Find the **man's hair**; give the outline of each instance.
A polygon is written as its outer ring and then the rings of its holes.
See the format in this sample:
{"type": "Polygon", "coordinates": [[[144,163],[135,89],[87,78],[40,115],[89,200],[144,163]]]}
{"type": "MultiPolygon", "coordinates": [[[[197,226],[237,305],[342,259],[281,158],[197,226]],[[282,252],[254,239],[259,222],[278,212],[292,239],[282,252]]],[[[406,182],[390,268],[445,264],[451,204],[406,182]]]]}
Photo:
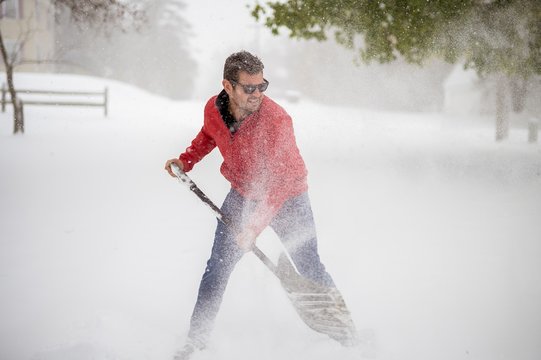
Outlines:
{"type": "Polygon", "coordinates": [[[229,80],[238,81],[239,77],[239,72],[242,71],[246,72],[251,75],[254,75],[262,72],[264,68],[262,61],[256,56],[244,50],[239,52],[231,54],[225,61],[223,76],[224,79],[229,80]]]}

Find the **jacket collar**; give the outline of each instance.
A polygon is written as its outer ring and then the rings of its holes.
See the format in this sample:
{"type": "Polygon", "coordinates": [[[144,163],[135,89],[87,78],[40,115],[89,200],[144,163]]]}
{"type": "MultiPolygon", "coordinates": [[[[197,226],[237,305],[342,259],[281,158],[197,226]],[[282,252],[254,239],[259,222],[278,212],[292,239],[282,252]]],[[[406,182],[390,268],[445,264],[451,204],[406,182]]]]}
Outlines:
{"type": "Polygon", "coordinates": [[[238,128],[238,125],[236,120],[230,112],[229,109],[229,104],[230,102],[229,97],[226,91],[222,90],[217,97],[215,103],[224,122],[227,127],[231,133],[235,133],[238,128]]]}

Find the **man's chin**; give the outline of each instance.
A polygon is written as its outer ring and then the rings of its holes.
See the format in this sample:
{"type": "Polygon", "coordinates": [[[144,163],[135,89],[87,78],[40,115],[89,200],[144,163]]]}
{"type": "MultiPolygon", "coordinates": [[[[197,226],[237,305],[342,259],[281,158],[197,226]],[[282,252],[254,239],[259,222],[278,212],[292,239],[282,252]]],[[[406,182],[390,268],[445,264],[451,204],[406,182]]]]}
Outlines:
{"type": "Polygon", "coordinates": [[[261,100],[256,100],[254,101],[248,101],[247,104],[247,108],[251,111],[257,111],[259,108],[261,104],[261,100]]]}

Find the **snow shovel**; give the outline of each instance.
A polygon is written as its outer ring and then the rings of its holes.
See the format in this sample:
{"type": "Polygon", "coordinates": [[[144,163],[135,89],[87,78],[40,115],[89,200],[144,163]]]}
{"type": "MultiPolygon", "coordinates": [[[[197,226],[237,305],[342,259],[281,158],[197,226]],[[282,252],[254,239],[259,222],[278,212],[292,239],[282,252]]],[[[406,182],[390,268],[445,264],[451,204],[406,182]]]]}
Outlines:
{"type": "MultiPolygon", "coordinates": [[[[325,334],[345,346],[353,346],[359,343],[357,332],[348,309],[339,291],[333,287],[326,287],[315,283],[299,274],[289,258],[283,251],[280,255],[276,265],[258,247],[254,245],[252,251],[280,281],[288,297],[297,313],[306,324],[315,331],[325,334]]],[[[172,164],[171,169],[181,183],[185,184],[194,193],[213,211],[216,217],[226,225],[230,225],[230,222],[221,211],[176,164],[172,164]]]]}

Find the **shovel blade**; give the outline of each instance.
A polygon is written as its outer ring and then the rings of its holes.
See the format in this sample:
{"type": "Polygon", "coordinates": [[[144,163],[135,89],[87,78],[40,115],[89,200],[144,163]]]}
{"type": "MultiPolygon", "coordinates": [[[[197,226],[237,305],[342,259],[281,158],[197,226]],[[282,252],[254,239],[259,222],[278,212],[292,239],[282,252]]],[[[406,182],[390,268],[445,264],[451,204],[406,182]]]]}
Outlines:
{"type": "Polygon", "coordinates": [[[317,284],[298,273],[289,259],[285,254],[281,254],[276,267],[276,274],[285,290],[288,297],[294,308],[302,320],[311,328],[316,331],[327,335],[345,346],[353,346],[358,344],[358,337],[357,332],[349,311],[340,292],[334,287],[328,287],[317,284]]]}

